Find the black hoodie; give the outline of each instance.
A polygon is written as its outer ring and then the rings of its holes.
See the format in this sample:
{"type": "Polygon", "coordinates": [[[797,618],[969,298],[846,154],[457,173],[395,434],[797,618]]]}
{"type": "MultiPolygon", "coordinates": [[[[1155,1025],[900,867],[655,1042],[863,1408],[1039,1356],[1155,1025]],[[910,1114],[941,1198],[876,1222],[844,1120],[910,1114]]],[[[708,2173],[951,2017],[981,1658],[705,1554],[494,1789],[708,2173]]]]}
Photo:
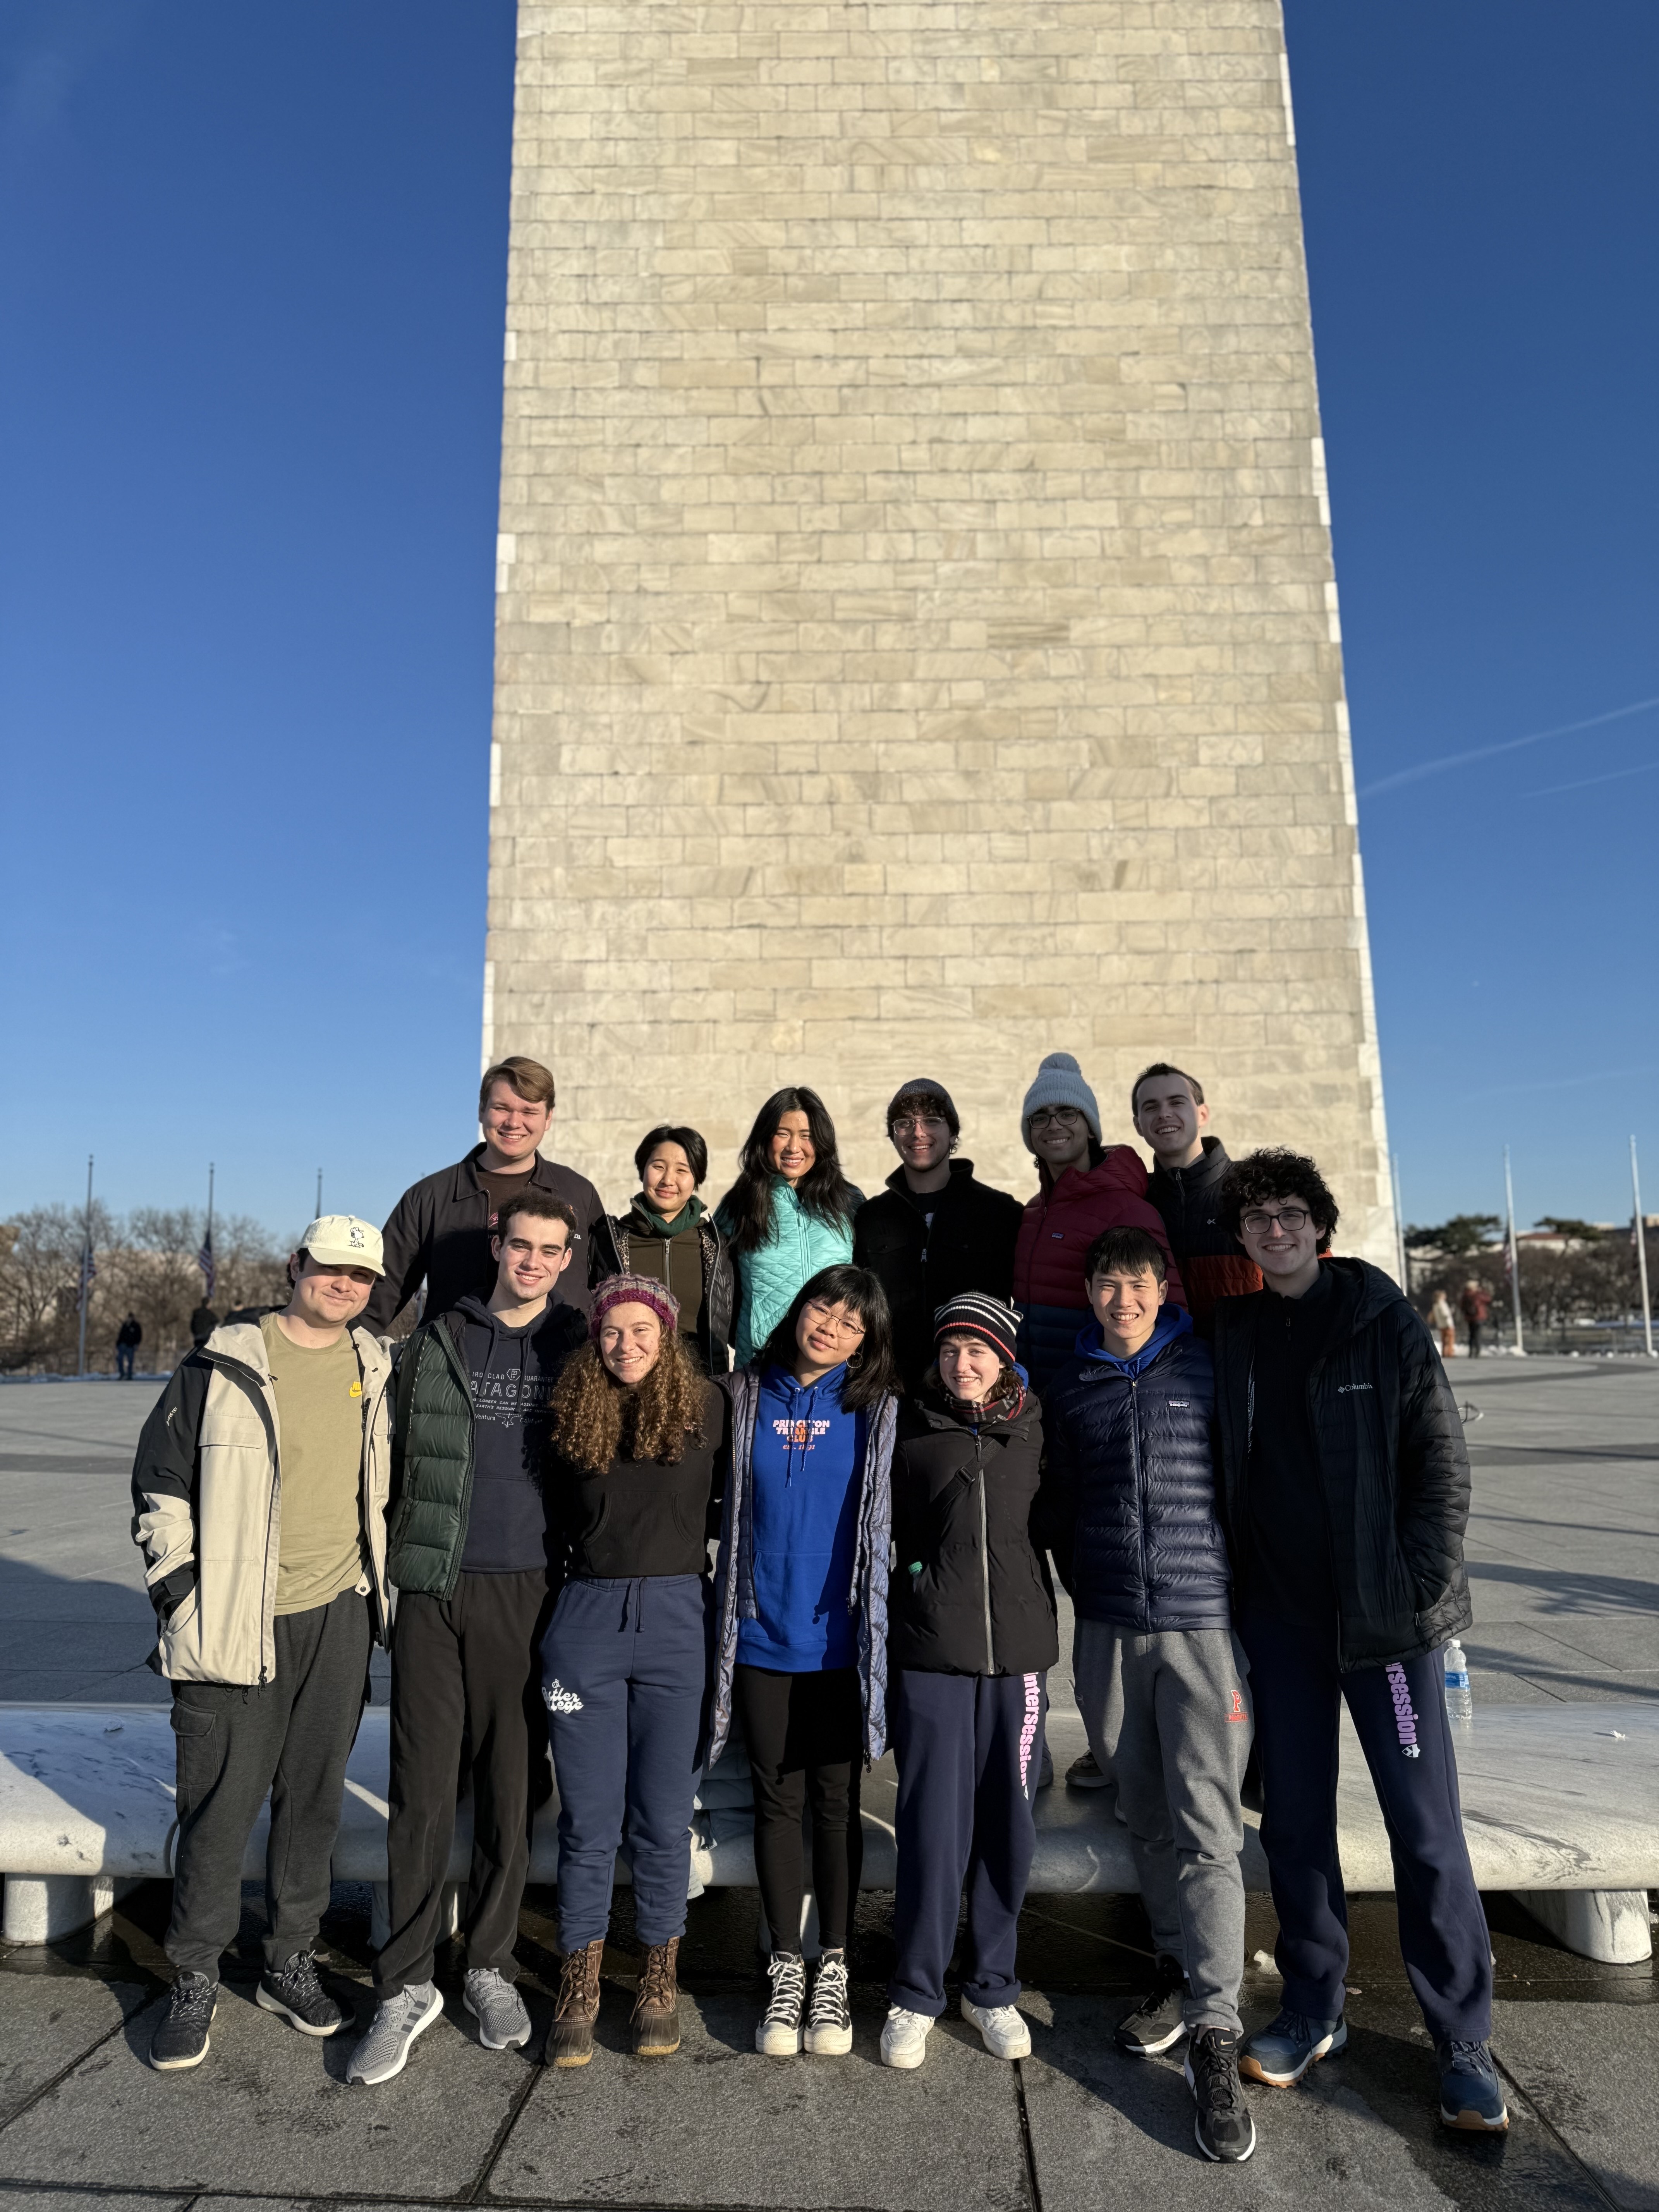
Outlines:
{"type": "Polygon", "coordinates": [[[547,1447],[548,1399],[563,1365],[586,1331],[573,1309],[556,1300],[526,1327],[507,1328],[478,1297],[462,1297],[455,1310],[461,1323],[459,1349],[467,1370],[472,1402],[472,1486],[460,1571],[482,1574],[521,1572],[544,1566],[550,1560],[543,1480],[547,1447]]]}

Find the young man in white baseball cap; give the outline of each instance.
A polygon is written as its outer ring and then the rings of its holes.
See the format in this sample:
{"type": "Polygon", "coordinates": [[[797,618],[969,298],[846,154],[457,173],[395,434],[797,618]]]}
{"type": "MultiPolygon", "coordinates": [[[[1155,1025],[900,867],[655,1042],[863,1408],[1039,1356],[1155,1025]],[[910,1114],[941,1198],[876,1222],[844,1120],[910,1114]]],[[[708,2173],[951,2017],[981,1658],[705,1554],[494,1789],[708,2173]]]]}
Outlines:
{"type": "Polygon", "coordinates": [[[145,1425],[135,1460],[133,1529],[158,1617],[158,1647],[149,1663],[173,1683],[178,1823],[173,1910],[165,1948],[178,1975],[150,2046],[151,2064],[167,2071],[196,2066],[205,2057],[217,2001],[220,1956],[239,1928],[242,1855],[267,1790],[271,1797],[264,1960],[255,2001],[313,2037],[331,2036],[346,2016],[319,1981],[312,1950],[327,1901],[345,1770],[362,1711],[371,1642],[386,1638],[386,1512],[390,1468],[387,1355],[358,1320],[383,1269],[381,1232],[359,1218],[328,1214],[312,1223],[289,1264],[291,1293],[286,1307],[230,1317],[183,1360],[145,1425]]]}

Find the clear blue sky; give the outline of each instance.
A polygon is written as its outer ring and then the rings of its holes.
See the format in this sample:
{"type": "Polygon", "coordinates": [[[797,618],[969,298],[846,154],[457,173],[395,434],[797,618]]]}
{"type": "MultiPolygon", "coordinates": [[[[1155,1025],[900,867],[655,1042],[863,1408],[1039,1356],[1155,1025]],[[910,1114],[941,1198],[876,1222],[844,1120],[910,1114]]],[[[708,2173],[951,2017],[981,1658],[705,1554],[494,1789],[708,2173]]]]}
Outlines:
{"type": "MultiPolygon", "coordinates": [[[[88,1150],[112,1206],[195,1200],[215,1158],[222,1206],[297,1227],[322,1164],[329,1200],[380,1214],[405,1182],[470,1141],[483,947],[492,575],[513,49],[507,0],[294,0],[276,13],[192,0],[11,0],[0,23],[0,680],[6,750],[0,1210],[79,1193],[88,1150]],[[363,1076],[365,1024],[381,1064],[363,1076]]],[[[1407,772],[1659,696],[1656,227],[1659,12],[1650,2],[1289,0],[1290,44],[1390,1126],[1413,1220],[1498,1204],[1502,1142],[1514,1146],[1519,1213],[1626,1214],[1626,1139],[1637,1130],[1659,1208],[1652,849],[1659,805],[1659,709],[1407,779],[1407,772]]]]}

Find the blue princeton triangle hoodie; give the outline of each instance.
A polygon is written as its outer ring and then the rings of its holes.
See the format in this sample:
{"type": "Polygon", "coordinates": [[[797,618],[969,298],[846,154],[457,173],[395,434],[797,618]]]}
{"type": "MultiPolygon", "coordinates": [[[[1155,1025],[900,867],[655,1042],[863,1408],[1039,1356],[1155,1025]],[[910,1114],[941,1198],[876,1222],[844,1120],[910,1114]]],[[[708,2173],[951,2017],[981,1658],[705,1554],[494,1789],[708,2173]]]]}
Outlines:
{"type": "Polygon", "coordinates": [[[856,1663],[856,1641],[849,1606],[856,1543],[864,1419],[840,1404],[847,1372],[844,1364],[811,1385],[801,1385],[782,1367],[769,1366],[761,1385],[752,1443],[751,1578],[757,1617],[738,1622],[738,1662],[792,1674],[838,1668],[856,1663]]]}

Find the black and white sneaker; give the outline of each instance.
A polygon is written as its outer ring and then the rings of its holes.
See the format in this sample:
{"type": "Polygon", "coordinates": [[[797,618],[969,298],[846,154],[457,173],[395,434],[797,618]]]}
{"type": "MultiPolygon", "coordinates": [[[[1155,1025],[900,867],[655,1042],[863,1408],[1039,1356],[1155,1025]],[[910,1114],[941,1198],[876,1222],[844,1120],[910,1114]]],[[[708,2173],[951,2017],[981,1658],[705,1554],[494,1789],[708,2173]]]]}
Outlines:
{"type": "Polygon", "coordinates": [[[178,1976],[170,1992],[167,2009],[153,2032],[149,2063],[157,2070],[181,2070],[199,2065],[210,2048],[210,2028],[216,2014],[219,1985],[204,1975],[186,1971],[178,1976]]]}
{"type": "Polygon", "coordinates": [[[844,1950],[824,1950],[813,1979],[805,2031],[805,2048],[809,2054],[835,2056],[848,2054],[853,2047],[853,2034],[848,1992],[848,1978],[844,1950]]]}
{"type": "Polygon", "coordinates": [[[308,1952],[295,1953],[278,1969],[265,1968],[256,1990],[256,2004],[287,2019],[301,2033],[319,2039],[331,2036],[344,2024],[344,2012],[321,1985],[313,1956],[308,1952]]]}
{"type": "Polygon", "coordinates": [[[800,1954],[775,1951],[767,1968],[771,1988],[769,2002],[756,2033],[756,2050],[762,2055],[779,2057],[797,2055],[802,2049],[802,2020],[806,1992],[805,1965],[800,1954]]]}
{"type": "Polygon", "coordinates": [[[1179,1962],[1165,1955],[1158,1957],[1152,1987],[1138,2005],[1118,2025],[1114,2033],[1117,2046],[1127,2055],[1149,2057],[1170,2049],[1186,2033],[1182,2007],[1188,1990],[1183,1971],[1179,1962]]]}
{"type": "Polygon", "coordinates": [[[1206,2157],[1214,2162],[1243,2162],[1250,2157],[1256,2145],[1254,2123],[1243,2092],[1237,2062],[1241,2037],[1216,2026],[1199,2028],[1189,2039],[1184,2073],[1197,2105],[1194,2128],[1195,2141],[1206,2157]]]}

